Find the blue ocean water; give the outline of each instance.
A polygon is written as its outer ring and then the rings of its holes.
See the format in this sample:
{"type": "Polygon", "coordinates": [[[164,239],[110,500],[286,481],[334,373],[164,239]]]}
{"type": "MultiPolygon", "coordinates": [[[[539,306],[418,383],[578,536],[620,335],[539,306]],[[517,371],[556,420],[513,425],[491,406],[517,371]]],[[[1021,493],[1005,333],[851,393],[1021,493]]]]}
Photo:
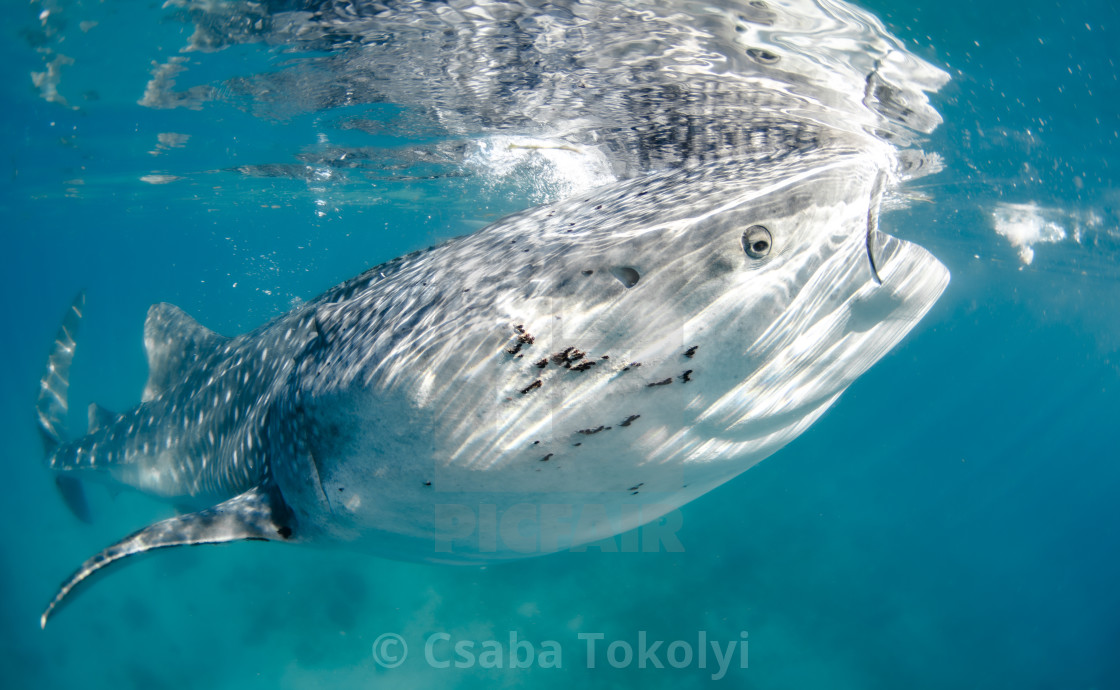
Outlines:
{"type": "MultiPolygon", "coordinates": [[[[535,201],[525,185],[387,174],[375,182],[229,172],[322,149],[316,133],[346,113],[300,113],[278,120],[224,103],[202,109],[150,109],[137,104],[154,66],[176,52],[192,29],[163,8],[85,3],[7,3],[1,89],[6,136],[0,142],[8,177],[1,193],[5,337],[0,339],[6,479],[0,489],[0,630],[0,682],[6,687],[445,687],[504,686],[844,688],[1107,688],[1120,686],[1120,529],[1117,413],[1120,409],[1120,198],[1114,166],[1120,158],[1120,9],[1108,2],[864,2],[913,52],[950,72],[953,80],[931,99],[945,120],[926,146],[944,156],[947,170],[914,183],[915,203],[883,216],[884,229],[929,248],[953,273],[946,295],[896,350],[866,373],[819,422],[781,453],[682,509],[681,553],[565,553],[487,568],[454,568],[387,561],[360,554],[248,543],[156,553],[102,579],[41,632],[37,618],[58,584],[80,561],[139,527],[172,514],[171,507],[131,492],[89,491],[94,523],[81,525],[64,509],[44,468],[32,407],[59,316],[79,288],[88,290],[88,308],[70,392],[75,430],[89,400],[119,411],[135,403],[147,377],[141,327],[148,304],[170,301],[221,333],[241,333],[379,262],[466,232],[535,201]],[[433,668],[421,657],[424,640],[439,631],[454,640],[558,641],[562,668],[433,668]],[[749,644],[749,660],[715,681],[713,663],[613,668],[603,647],[614,640],[638,647],[640,630],[651,641],[733,640],[749,644]],[[1029,263],[997,227],[1061,227],[1065,239],[1033,242],[1029,263]],[[399,633],[413,652],[397,669],[376,664],[370,646],[386,632],[399,633]],[[33,79],[56,54],[68,55],[54,101],[33,79]],[[579,633],[603,633],[592,669],[579,633]],[[69,24],[44,32],[46,10],[69,24]]],[[[241,46],[238,65],[270,62],[260,49],[241,46]]],[[[373,146],[382,135],[353,131],[351,144],[373,146]]]]}

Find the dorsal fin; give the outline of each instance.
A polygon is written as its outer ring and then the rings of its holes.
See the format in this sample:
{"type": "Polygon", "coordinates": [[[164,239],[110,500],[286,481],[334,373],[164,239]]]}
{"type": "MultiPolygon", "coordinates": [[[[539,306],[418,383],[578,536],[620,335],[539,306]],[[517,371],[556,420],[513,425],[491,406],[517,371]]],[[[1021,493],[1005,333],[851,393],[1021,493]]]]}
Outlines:
{"type": "Polygon", "coordinates": [[[201,358],[207,355],[228,339],[201,325],[179,308],[166,302],[150,306],[145,324],[144,337],[149,367],[149,378],[143,394],[143,401],[150,400],[180,381],[186,369],[201,358]]]}

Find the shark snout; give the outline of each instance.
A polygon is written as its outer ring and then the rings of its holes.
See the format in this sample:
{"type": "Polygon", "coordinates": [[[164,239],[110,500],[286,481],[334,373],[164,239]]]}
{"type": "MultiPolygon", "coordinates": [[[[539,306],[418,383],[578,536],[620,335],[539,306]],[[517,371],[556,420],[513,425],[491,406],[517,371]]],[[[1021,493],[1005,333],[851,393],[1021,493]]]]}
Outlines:
{"type": "Polygon", "coordinates": [[[871,276],[875,284],[893,294],[899,301],[918,307],[922,314],[939,297],[949,281],[949,270],[924,248],[916,244],[902,240],[878,230],[870,230],[867,235],[866,250],[871,276]]]}

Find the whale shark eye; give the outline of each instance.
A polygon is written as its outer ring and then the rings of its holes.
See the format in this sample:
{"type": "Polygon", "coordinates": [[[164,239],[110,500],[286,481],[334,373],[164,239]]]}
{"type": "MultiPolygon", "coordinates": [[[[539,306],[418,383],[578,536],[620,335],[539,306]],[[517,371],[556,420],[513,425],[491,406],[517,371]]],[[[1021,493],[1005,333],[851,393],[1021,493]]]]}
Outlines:
{"type": "Polygon", "coordinates": [[[768,255],[771,249],[772,243],[772,239],[771,234],[768,229],[760,225],[753,225],[746,229],[742,236],[742,244],[745,251],[751,258],[760,259],[768,255]]]}

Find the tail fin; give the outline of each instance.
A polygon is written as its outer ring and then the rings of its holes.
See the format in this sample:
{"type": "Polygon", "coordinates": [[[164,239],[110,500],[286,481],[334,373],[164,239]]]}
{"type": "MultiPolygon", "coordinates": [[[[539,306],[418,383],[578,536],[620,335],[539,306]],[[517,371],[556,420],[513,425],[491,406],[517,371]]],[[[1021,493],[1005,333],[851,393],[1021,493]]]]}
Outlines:
{"type": "MultiPolygon", "coordinates": [[[[60,326],[48,360],[48,366],[41,380],[40,392],[36,406],[39,426],[46,456],[49,458],[66,439],[66,418],[68,411],[68,396],[70,369],[76,346],[76,339],[85,306],[85,295],[84,290],[75,297],[60,326]]],[[[60,474],[56,476],[56,484],[65,503],[74,515],[84,522],[90,522],[89,510],[79,480],[60,474]]]]}

